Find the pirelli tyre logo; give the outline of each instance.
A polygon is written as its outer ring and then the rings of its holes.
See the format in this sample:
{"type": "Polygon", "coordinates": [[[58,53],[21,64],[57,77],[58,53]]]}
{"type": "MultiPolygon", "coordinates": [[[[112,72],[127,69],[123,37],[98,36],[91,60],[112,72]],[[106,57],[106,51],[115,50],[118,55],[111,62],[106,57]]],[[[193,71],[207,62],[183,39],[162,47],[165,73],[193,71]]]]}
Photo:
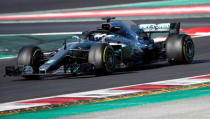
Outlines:
{"type": "Polygon", "coordinates": [[[142,24],[138,25],[139,29],[145,30],[143,31],[145,32],[160,31],[169,31],[170,27],[170,23],[163,23],[161,24],[142,24]]]}

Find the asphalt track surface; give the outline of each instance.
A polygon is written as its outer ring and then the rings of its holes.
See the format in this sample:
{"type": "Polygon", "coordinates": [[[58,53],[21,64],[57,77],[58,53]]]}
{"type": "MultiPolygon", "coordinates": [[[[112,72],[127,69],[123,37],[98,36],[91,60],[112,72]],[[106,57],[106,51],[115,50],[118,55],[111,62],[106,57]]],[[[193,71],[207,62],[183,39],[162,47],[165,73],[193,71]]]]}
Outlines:
{"type": "MultiPolygon", "coordinates": [[[[210,53],[209,55],[210,47],[210,37],[203,37],[201,38],[195,38],[193,39],[195,46],[196,52],[195,59],[193,63],[188,65],[182,65],[170,66],[166,61],[153,64],[148,66],[144,66],[130,70],[117,72],[112,75],[109,75],[96,77],[93,75],[89,75],[73,77],[60,77],[48,78],[40,80],[25,80],[20,77],[3,77],[4,71],[4,66],[9,65],[16,64],[15,59],[8,59],[0,60],[0,97],[0,103],[5,102],[21,100],[26,99],[57,95],[61,94],[70,93],[100,89],[121,86],[143,83],[172,79],[193,76],[198,75],[209,74],[210,70],[210,53]]],[[[9,33],[44,32],[52,32],[75,31],[80,31],[87,27],[94,27],[99,24],[95,22],[91,22],[87,23],[83,22],[84,23],[64,23],[36,24],[16,24],[12,25],[10,24],[4,25],[4,29],[0,31],[1,34],[9,33]],[[16,26],[21,25],[22,30],[18,30],[16,26]]],[[[185,19],[173,20],[174,21],[182,21],[182,28],[189,28],[203,26],[210,26],[209,21],[210,19],[204,18],[206,19],[185,19]]],[[[172,20],[147,20],[149,21],[135,21],[138,23],[151,23],[168,22],[172,20]]]]}
{"type": "MultiPolygon", "coordinates": [[[[149,1],[147,0],[11,0],[13,1],[5,0],[1,0],[0,3],[0,13],[9,13],[22,12],[35,11],[46,10],[65,9],[79,8],[86,7],[91,7],[109,5],[124,4],[128,3],[147,2],[149,1]]],[[[149,0],[152,1],[161,1],[159,0],[149,0]]]]}

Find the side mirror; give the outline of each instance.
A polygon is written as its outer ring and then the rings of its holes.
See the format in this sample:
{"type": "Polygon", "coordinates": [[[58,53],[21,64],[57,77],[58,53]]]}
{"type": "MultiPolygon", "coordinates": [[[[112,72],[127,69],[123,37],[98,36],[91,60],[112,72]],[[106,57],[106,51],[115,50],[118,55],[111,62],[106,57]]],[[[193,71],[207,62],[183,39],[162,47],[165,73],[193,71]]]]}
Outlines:
{"type": "Polygon", "coordinates": [[[107,35],[106,38],[110,39],[115,38],[115,35],[107,35]]]}

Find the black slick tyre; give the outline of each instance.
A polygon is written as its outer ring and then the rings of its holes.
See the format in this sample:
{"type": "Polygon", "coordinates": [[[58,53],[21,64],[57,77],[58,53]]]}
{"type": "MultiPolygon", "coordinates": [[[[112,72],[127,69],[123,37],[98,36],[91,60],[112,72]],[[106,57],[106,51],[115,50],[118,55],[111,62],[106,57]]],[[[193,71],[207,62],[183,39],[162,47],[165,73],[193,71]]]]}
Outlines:
{"type": "Polygon", "coordinates": [[[173,35],[169,37],[168,38],[166,42],[166,53],[168,60],[169,63],[172,64],[187,64],[192,63],[194,56],[195,51],[194,46],[194,44],[190,36],[185,34],[181,34],[179,35],[173,35]]]}
{"type": "Polygon", "coordinates": [[[94,44],[90,49],[88,57],[88,62],[94,65],[95,70],[95,74],[98,75],[108,74],[112,73],[115,69],[115,58],[113,48],[109,45],[105,43],[101,43],[97,44],[94,44]]]}
{"type": "MultiPolygon", "coordinates": [[[[33,69],[34,73],[38,73],[39,71],[39,67],[40,67],[42,63],[41,63],[43,58],[43,54],[40,48],[36,46],[30,45],[32,46],[25,46],[22,48],[20,50],[18,54],[17,61],[17,65],[20,66],[31,66],[33,69]]],[[[24,76],[27,78],[32,78],[29,76],[24,76]]]]}

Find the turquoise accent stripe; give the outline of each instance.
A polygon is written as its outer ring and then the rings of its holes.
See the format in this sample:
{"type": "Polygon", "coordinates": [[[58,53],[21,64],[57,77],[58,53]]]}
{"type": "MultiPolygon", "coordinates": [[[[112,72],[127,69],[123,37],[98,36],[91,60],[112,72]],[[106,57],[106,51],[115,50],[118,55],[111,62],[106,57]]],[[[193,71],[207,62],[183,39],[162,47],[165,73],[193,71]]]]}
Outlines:
{"type": "Polygon", "coordinates": [[[155,103],[159,103],[164,102],[178,100],[184,99],[193,98],[210,95],[210,87],[206,87],[204,88],[200,88],[188,90],[178,91],[167,93],[153,95],[149,95],[140,97],[138,97],[123,99],[112,101],[103,102],[86,104],[80,105],[71,106],[60,108],[45,110],[44,111],[30,112],[16,114],[4,116],[0,116],[1,119],[43,119],[56,118],[66,116],[76,115],[81,114],[94,112],[105,111],[115,109],[126,108],[130,107],[146,105],[155,103]]]}

